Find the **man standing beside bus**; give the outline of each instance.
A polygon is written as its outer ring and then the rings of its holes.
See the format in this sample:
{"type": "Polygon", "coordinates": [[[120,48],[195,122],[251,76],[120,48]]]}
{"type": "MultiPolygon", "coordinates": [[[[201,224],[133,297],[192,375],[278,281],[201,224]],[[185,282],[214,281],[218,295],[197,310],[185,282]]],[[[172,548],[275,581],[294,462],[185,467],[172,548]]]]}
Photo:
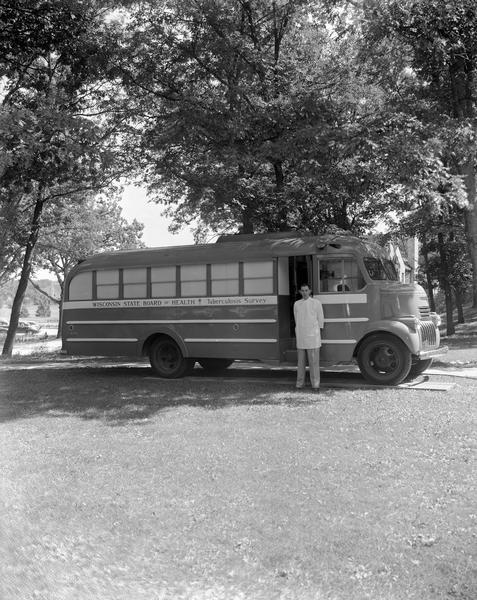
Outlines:
{"type": "Polygon", "coordinates": [[[305,379],[306,357],[308,357],[311,385],[313,389],[319,390],[320,384],[319,356],[321,344],[321,330],[324,325],[324,316],[321,302],[310,295],[311,291],[308,284],[302,284],[299,291],[303,298],[294,303],[294,314],[296,329],[296,342],[298,359],[296,388],[303,388],[305,383],[305,379]]]}

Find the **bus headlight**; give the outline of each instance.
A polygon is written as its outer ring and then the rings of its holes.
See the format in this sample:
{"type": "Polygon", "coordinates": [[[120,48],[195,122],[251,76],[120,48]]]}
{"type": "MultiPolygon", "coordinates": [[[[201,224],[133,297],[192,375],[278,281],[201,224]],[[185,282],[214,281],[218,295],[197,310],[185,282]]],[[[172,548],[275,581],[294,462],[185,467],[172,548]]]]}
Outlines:
{"type": "Polygon", "coordinates": [[[441,324],[441,320],[442,322],[440,315],[439,315],[435,312],[430,312],[430,316],[432,321],[436,327],[439,327],[441,324]]]}

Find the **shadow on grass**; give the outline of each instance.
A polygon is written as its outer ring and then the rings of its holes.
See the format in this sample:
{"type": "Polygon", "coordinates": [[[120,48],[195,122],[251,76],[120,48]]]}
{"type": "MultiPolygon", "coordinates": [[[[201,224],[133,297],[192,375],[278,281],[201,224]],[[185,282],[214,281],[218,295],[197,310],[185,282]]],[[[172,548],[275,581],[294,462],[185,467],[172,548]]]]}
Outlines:
{"type": "Polygon", "coordinates": [[[465,349],[469,348],[473,348],[477,349],[477,334],[469,334],[469,335],[454,337],[449,337],[443,338],[442,343],[450,348],[465,349]]]}
{"type": "Polygon", "coordinates": [[[64,368],[54,369],[38,366],[32,369],[10,369],[2,372],[0,383],[0,422],[40,416],[56,417],[75,416],[84,419],[98,419],[116,425],[131,421],[141,422],[162,411],[185,407],[198,407],[211,410],[244,405],[285,405],[291,407],[311,405],[324,401],[337,392],[324,388],[318,394],[307,388],[300,390],[294,389],[295,372],[259,371],[244,370],[239,374],[227,374],[215,377],[208,376],[200,369],[196,369],[191,376],[177,380],[167,380],[154,377],[149,368],[137,366],[116,366],[108,368],[64,368]]]}

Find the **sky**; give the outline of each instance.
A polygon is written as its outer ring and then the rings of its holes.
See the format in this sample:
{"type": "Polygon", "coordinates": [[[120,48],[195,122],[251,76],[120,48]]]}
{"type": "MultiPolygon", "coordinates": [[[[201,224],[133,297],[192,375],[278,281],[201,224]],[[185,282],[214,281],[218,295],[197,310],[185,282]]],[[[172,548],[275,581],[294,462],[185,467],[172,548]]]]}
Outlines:
{"type": "MultiPolygon", "coordinates": [[[[128,185],[124,187],[124,191],[121,202],[122,211],[122,215],[129,223],[134,219],[144,224],[144,227],[142,239],[147,247],[172,246],[176,246],[194,244],[193,235],[191,229],[185,229],[174,235],[167,230],[171,220],[161,215],[165,207],[152,203],[148,202],[145,189],[132,185],[128,185]]],[[[48,271],[40,269],[35,271],[35,279],[54,279],[53,275],[48,271]]]]}
{"type": "Polygon", "coordinates": [[[131,185],[127,185],[124,189],[121,203],[123,216],[129,223],[134,219],[144,224],[144,228],[142,240],[147,247],[172,246],[186,245],[194,243],[192,231],[189,229],[184,229],[174,235],[167,230],[171,220],[165,217],[161,214],[164,210],[164,206],[148,202],[145,189],[131,185]]]}

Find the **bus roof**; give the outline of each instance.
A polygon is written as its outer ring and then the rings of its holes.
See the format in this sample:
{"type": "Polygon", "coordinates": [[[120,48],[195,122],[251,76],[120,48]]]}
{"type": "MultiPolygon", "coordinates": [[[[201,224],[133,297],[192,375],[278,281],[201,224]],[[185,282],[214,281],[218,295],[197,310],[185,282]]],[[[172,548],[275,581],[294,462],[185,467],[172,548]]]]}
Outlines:
{"type": "Polygon", "coordinates": [[[303,255],[321,253],[333,255],[368,254],[376,254],[378,247],[374,244],[365,242],[351,235],[325,235],[317,236],[292,232],[282,233],[253,234],[221,236],[216,243],[116,251],[99,253],[86,258],[77,265],[75,271],[151,265],[194,264],[217,262],[231,262],[239,260],[257,260],[283,256],[303,255]]]}

